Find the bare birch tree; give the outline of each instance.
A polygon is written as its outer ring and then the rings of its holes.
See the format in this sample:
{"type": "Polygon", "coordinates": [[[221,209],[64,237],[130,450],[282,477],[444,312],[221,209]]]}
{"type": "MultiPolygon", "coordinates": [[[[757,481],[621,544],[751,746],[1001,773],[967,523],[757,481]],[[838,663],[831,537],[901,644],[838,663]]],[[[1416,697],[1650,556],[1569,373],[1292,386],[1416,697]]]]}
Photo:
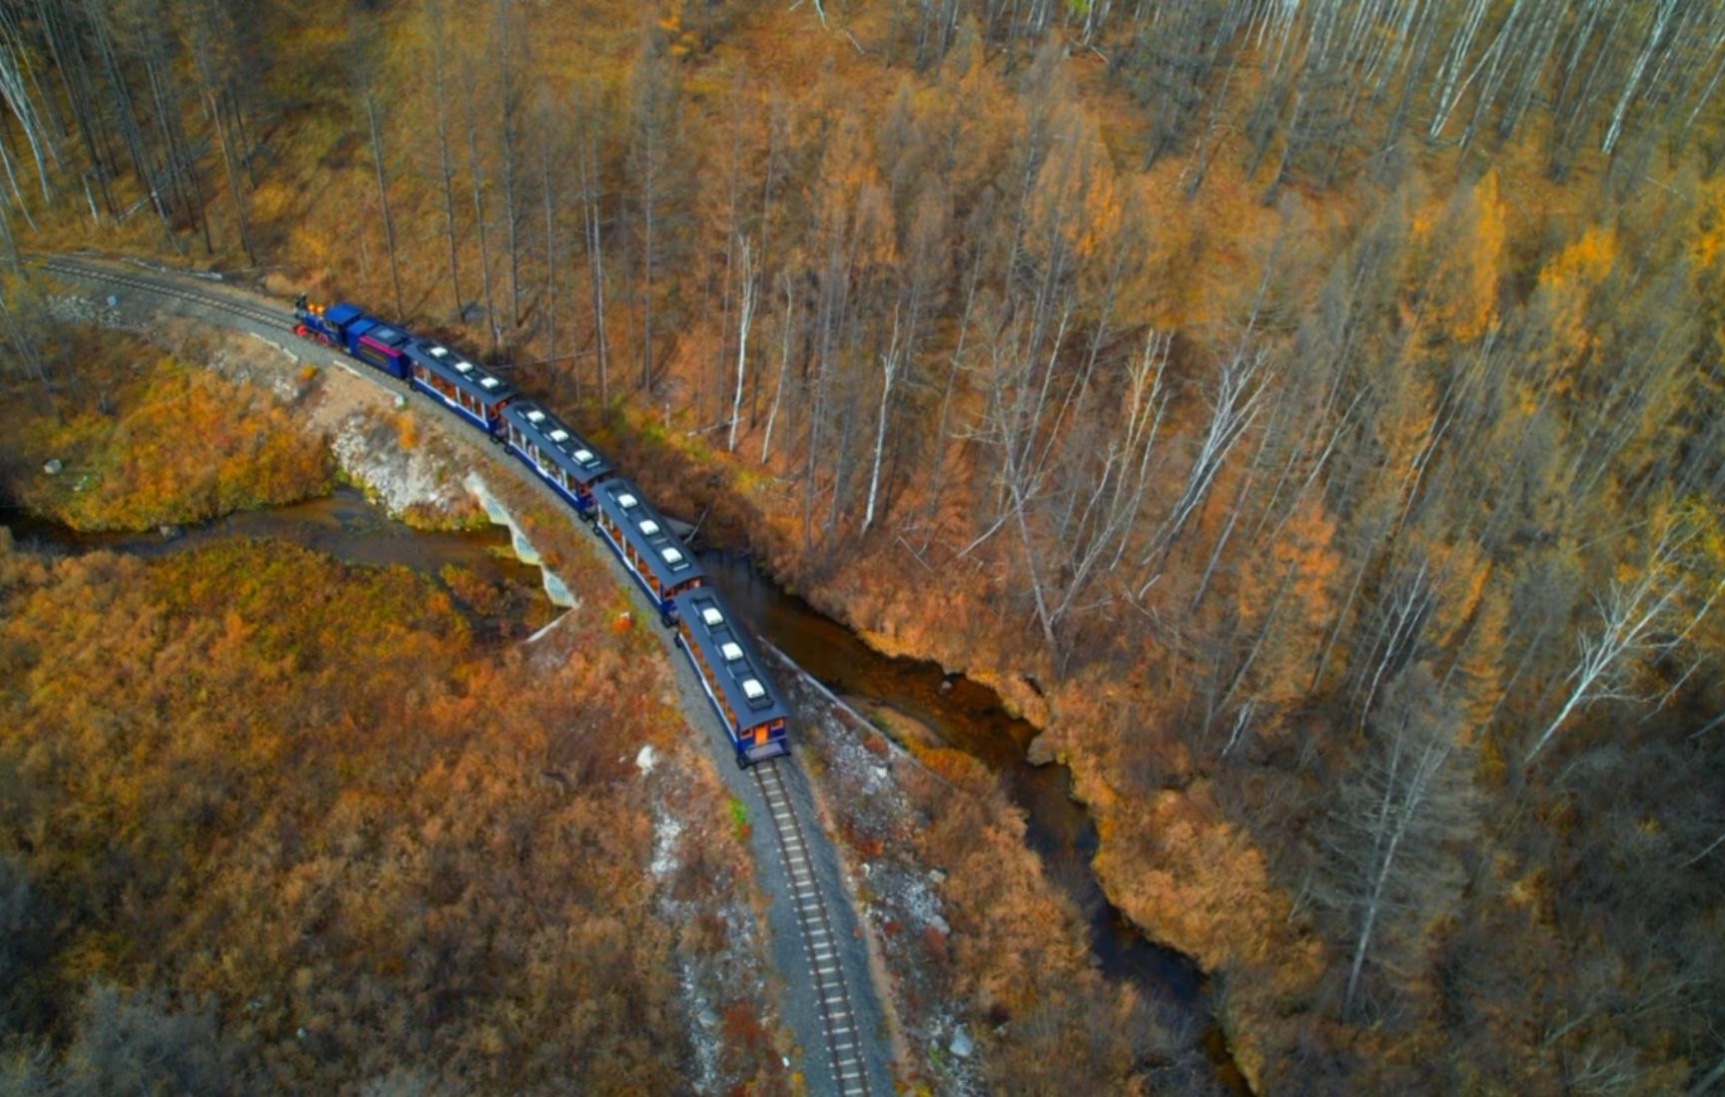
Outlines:
{"type": "Polygon", "coordinates": [[[1637,688],[1633,681],[1634,671],[1647,659],[1676,651],[1706,615],[1722,590],[1715,585],[1695,607],[1683,604],[1691,581],[1683,557],[1698,532],[1692,521],[1669,519],[1632,579],[1612,579],[1605,593],[1594,601],[1598,623],[1577,633],[1577,658],[1565,680],[1563,702],[1523,756],[1523,765],[1532,764],[1571,717],[1601,700],[1621,700],[1647,704],[1668,697],[1671,691],[1637,688]]]}
{"type": "Polygon", "coordinates": [[[735,452],[738,427],[745,385],[748,341],[755,309],[756,291],[756,280],[750,241],[745,237],[740,240],[741,283],[739,309],[739,331],[736,376],[727,443],[727,452],[735,452]]]}
{"type": "Polygon", "coordinates": [[[1361,1020],[1369,968],[1381,966],[1388,972],[1405,966],[1391,961],[1417,957],[1425,925],[1438,918],[1463,883],[1454,848],[1466,836],[1472,817],[1473,789],[1460,722],[1423,664],[1415,664],[1391,683],[1367,743],[1335,798],[1329,819],[1320,827],[1319,852],[1324,861],[1323,882],[1317,889],[1319,902],[1339,916],[1349,961],[1341,1012],[1343,1020],[1361,1020]]]}
{"type": "Polygon", "coordinates": [[[381,213],[385,230],[396,309],[395,316],[401,318],[405,316],[404,302],[401,285],[394,222],[389,196],[389,186],[375,96],[369,84],[365,87],[365,100],[381,213]]]}

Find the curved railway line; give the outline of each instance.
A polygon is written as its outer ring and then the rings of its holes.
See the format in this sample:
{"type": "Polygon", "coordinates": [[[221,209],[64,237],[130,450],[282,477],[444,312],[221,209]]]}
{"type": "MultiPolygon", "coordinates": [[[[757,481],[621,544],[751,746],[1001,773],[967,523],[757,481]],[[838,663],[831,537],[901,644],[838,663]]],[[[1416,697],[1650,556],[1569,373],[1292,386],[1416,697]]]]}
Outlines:
{"type": "MultiPolygon", "coordinates": [[[[747,770],[768,811],[773,828],[772,841],[779,851],[790,904],[807,962],[835,1093],[848,1097],[867,1097],[871,1092],[870,1065],[840,952],[840,944],[794,799],[787,788],[780,766],[794,764],[787,756],[758,763],[747,770]]],[[[196,290],[179,282],[179,272],[129,272],[58,256],[37,258],[41,269],[60,276],[138,291],[231,315],[268,330],[294,336],[294,327],[281,312],[227,295],[196,290]]],[[[393,391],[406,388],[368,369],[354,372],[393,391]]]]}
{"type": "Polygon", "coordinates": [[[860,1035],[837,951],[837,940],[820,891],[798,817],[778,767],[789,762],[781,758],[754,765],[750,771],[772,818],[776,841],[783,861],[792,904],[813,979],[828,1053],[838,1090],[847,1097],[869,1094],[867,1071],[860,1035]]]}
{"type": "Polygon", "coordinates": [[[162,278],[124,272],[60,257],[41,259],[42,269],[63,276],[98,281],[111,285],[135,289],[240,316],[253,323],[292,335],[295,327],[282,314],[260,306],[228,297],[199,291],[162,278]]]}

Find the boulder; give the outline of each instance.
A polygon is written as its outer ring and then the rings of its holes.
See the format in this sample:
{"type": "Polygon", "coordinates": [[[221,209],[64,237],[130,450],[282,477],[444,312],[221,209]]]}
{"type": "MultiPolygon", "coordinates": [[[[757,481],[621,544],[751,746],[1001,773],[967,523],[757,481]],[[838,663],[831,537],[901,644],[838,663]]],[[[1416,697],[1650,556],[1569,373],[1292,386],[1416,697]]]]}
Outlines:
{"type": "Polygon", "coordinates": [[[1029,744],[1026,753],[1026,761],[1033,766],[1042,766],[1057,760],[1057,755],[1046,733],[1038,736],[1029,744]]]}
{"type": "Polygon", "coordinates": [[[968,1059],[974,1054],[975,1045],[963,1026],[957,1026],[947,1049],[956,1057],[962,1059],[968,1059]]]}

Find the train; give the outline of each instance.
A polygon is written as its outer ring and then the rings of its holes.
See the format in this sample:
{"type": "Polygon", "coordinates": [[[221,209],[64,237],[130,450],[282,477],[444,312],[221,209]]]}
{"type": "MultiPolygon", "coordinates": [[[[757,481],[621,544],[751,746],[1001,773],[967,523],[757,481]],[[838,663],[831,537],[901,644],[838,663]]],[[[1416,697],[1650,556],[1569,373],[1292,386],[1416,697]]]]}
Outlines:
{"type": "Polygon", "coordinates": [[[606,457],[552,411],[458,351],[345,302],[325,307],[301,294],[294,303],[294,332],[396,379],[443,406],[460,421],[480,431],[522,463],[597,534],[642,589],[684,653],[731,742],[738,766],[745,767],[790,753],[789,712],[783,695],[766,672],[759,650],[719,591],[708,584],[705,569],[643,492],[606,457]]]}

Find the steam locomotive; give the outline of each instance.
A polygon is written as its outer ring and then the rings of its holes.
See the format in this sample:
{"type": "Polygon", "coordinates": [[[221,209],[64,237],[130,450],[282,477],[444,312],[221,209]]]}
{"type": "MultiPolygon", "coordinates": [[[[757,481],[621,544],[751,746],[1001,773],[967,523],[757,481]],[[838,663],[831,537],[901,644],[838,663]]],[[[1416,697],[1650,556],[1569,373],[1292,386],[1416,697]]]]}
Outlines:
{"type": "Polygon", "coordinates": [[[705,570],[635,484],[554,413],[524,396],[514,386],[449,347],[385,321],[348,302],[323,307],[300,295],[294,304],[295,334],[336,350],[397,379],[444,406],[460,420],[484,432],[534,472],[594,530],[650,598],[690,662],[731,741],[738,764],[743,767],[789,753],[788,706],[764,669],[759,651],[719,592],[707,584],[705,570]]]}

